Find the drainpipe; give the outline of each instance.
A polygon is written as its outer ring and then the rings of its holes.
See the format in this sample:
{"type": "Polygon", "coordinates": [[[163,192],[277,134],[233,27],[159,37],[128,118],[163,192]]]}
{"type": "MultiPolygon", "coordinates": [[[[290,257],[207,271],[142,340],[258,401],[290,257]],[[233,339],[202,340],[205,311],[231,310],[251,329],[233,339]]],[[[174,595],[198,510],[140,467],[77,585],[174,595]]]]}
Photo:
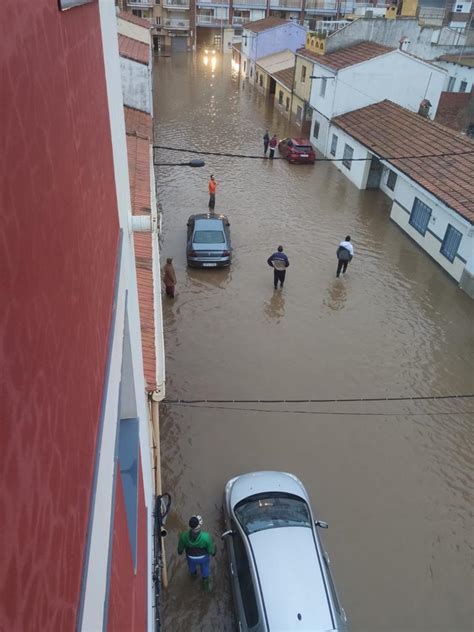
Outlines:
{"type": "MultiPolygon", "coordinates": [[[[155,486],[155,496],[161,496],[162,492],[161,463],[161,452],[159,419],[159,402],[163,397],[156,391],[150,393],[151,417],[154,444],[155,486]]],[[[162,585],[165,590],[168,586],[168,577],[166,561],[166,555],[164,543],[164,539],[162,536],[161,540],[162,562],[162,585]]]]}

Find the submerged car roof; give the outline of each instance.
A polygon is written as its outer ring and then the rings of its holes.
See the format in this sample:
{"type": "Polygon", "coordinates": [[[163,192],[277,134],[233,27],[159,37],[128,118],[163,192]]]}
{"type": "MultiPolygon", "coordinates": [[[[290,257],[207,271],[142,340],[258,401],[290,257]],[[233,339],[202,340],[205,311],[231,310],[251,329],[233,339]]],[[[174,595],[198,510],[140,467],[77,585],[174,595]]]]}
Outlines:
{"type": "Polygon", "coordinates": [[[323,577],[321,564],[311,527],[280,527],[267,529],[253,533],[249,537],[258,572],[258,576],[270,630],[292,632],[296,630],[318,632],[326,632],[335,628],[326,584],[323,577]]]}
{"type": "Polygon", "coordinates": [[[245,498],[256,494],[276,492],[280,492],[292,494],[301,497],[309,504],[309,499],[303,485],[296,476],[289,473],[274,471],[261,471],[246,474],[231,480],[228,484],[231,488],[230,493],[230,503],[232,507],[245,498]]]}
{"type": "Polygon", "coordinates": [[[227,216],[223,214],[211,213],[201,213],[199,214],[194,214],[189,217],[188,220],[189,221],[193,219],[196,221],[199,220],[217,220],[221,221],[224,220],[228,220],[227,216]]]}

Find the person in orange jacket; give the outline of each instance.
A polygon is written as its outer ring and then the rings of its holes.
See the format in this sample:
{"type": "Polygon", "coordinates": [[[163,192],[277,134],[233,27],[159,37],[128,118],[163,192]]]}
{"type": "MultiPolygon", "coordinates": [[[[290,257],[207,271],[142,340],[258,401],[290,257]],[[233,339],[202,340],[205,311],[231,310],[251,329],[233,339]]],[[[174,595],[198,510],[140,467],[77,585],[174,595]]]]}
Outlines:
{"type": "Polygon", "coordinates": [[[214,209],[215,205],[215,198],[217,183],[212,174],[211,173],[210,178],[208,184],[209,193],[210,197],[209,202],[209,207],[210,209],[214,209]]]}

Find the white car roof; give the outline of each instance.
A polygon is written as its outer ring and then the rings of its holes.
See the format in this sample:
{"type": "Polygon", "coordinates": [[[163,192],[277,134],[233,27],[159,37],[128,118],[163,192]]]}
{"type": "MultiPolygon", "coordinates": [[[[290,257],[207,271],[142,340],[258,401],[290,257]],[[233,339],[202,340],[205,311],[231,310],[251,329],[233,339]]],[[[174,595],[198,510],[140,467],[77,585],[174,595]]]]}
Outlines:
{"type": "Polygon", "coordinates": [[[242,475],[231,480],[228,484],[230,487],[230,504],[233,507],[244,498],[257,494],[269,492],[282,492],[292,494],[301,497],[309,504],[309,498],[303,485],[295,475],[289,473],[274,471],[261,471],[242,475]]]}
{"type": "Polygon", "coordinates": [[[281,632],[326,632],[334,629],[334,623],[331,613],[327,592],[311,527],[280,527],[267,529],[253,533],[249,537],[254,556],[270,630],[281,632]]]}

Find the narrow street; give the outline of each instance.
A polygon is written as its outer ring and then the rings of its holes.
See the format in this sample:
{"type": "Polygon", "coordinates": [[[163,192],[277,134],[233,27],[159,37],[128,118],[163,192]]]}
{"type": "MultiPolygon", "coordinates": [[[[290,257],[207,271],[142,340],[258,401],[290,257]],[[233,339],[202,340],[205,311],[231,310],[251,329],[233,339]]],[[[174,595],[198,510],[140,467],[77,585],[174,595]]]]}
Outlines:
{"type": "MultiPolygon", "coordinates": [[[[380,191],[359,191],[332,164],[290,165],[286,162],[204,156],[205,168],[156,167],[158,199],[163,208],[162,258],[173,256],[178,280],[176,299],[163,299],[166,352],[167,398],[202,399],[374,398],[469,393],[474,389],[473,301],[389,219],[389,202],[380,191]],[[199,270],[186,268],[186,222],[189,215],[207,211],[207,180],[212,172],[217,180],[216,210],[230,216],[234,260],[229,270],[199,270]],[[265,260],[282,243],[290,261],[284,290],[274,292],[272,272],[265,260]],[[351,234],[356,254],[345,278],[335,279],[336,247],[346,234],[351,234]]],[[[170,632],[233,630],[232,599],[224,547],[219,537],[222,530],[221,505],[225,481],[238,474],[266,468],[294,472],[306,486],[318,517],[331,525],[321,536],[331,559],[336,584],[353,631],[468,631],[472,625],[470,556],[474,545],[470,514],[472,474],[472,414],[452,414],[473,409],[470,400],[446,401],[327,404],[240,404],[183,406],[164,403],[161,407],[163,487],[173,498],[166,542],[170,586],[164,595],[164,629],[170,632]],[[213,589],[208,595],[187,575],[185,560],[176,553],[178,534],[193,513],[200,513],[219,548],[212,567],[213,589]]],[[[155,142],[159,145],[246,154],[260,154],[265,128],[282,138],[295,131],[256,91],[232,74],[230,57],[204,60],[203,54],[154,59],[155,142]]],[[[195,155],[161,150],[156,152],[157,162],[184,162],[195,155]]]]}

